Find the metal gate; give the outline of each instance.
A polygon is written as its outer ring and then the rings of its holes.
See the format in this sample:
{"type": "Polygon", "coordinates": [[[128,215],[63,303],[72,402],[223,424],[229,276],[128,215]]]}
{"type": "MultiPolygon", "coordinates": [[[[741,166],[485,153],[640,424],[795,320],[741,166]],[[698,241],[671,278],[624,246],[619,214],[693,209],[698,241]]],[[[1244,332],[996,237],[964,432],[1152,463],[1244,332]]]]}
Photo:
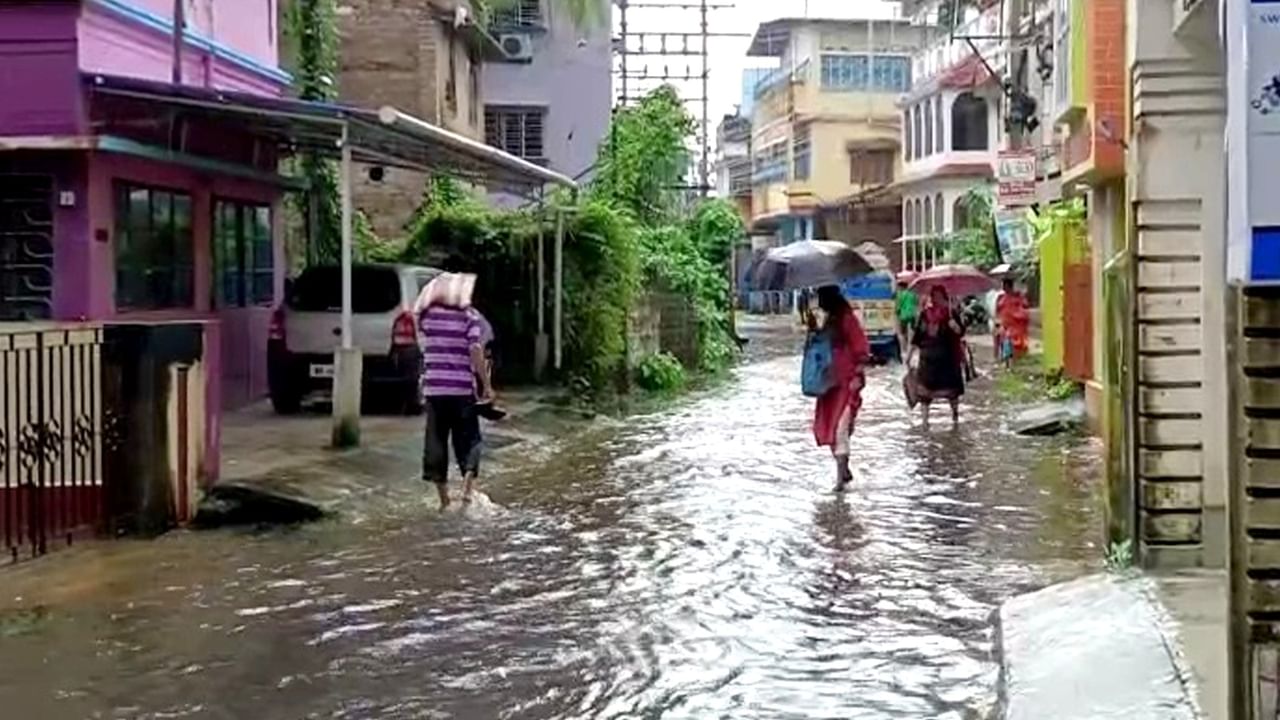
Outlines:
{"type": "Polygon", "coordinates": [[[51,175],[0,173],[0,320],[44,320],[52,317],[53,260],[53,203],[54,181],[51,175]]]}
{"type": "Polygon", "coordinates": [[[104,518],[102,471],[103,415],[100,383],[102,328],[95,325],[56,325],[13,323],[0,326],[0,540],[12,561],[48,552],[51,543],[70,542],[76,531],[94,529],[104,518]]]}

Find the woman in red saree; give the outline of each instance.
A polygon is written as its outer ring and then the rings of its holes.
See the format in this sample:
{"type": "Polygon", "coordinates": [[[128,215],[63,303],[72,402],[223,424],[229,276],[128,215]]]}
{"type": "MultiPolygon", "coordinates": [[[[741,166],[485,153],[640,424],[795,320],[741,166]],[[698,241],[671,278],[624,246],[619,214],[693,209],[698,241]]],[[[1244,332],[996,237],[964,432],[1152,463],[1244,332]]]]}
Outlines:
{"type": "Polygon", "coordinates": [[[996,304],[996,315],[999,326],[998,335],[1000,358],[1007,365],[1011,365],[1013,360],[1026,354],[1028,349],[1029,321],[1029,306],[1025,295],[1015,289],[1013,279],[1007,278],[1003,282],[1003,290],[996,304]]]}
{"type": "MultiPolygon", "coordinates": [[[[819,446],[829,447],[835,460],[837,478],[836,491],[843,491],[853,479],[849,465],[850,441],[857,415],[861,405],[861,391],[865,383],[864,367],[870,356],[869,342],[858,318],[837,287],[824,285],[817,292],[818,304],[825,314],[823,329],[830,332],[833,350],[832,375],[834,386],[817,400],[813,425],[815,440],[819,446]]],[[[818,330],[816,321],[811,313],[806,317],[810,330],[818,330]]]]}

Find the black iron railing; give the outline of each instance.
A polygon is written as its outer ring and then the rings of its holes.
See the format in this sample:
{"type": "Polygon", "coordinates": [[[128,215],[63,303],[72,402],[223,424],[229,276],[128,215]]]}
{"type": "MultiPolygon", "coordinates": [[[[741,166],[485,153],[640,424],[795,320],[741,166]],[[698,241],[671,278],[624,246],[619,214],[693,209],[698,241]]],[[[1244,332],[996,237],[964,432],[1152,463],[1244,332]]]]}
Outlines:
{"type": "Polygon", "coordinates": [[[47,552],[51,543],[69,542],[78,531],[95,529],[104,519],[102,466],[105,423],[101,387],[101,354],[103,331],[98,325],[35,325],[25,324],[0,325],[0,544],[13,561],[47,552]]]}

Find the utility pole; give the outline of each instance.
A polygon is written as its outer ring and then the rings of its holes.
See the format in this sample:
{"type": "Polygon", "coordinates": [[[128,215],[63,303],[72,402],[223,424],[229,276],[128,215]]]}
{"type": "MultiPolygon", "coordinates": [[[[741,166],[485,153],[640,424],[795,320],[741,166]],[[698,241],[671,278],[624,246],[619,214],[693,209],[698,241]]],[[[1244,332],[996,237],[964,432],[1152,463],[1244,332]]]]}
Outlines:
{"type": "Polygon", "coordinates": [[[179,86],[184,78],[182,69],[185,26],[185,0],[174,0],[173,7],[173,51],[172,83],[179,86]]]}
{"type": "Polygon", "coordinates": [[[710,149],[709,134],[710,129],[709,118],[709,65],[708,42],[708,7],[707,0],[700,0],[701,35],[702,51],[701,57],[702,65],[701,88],[702,95],[700,181],[701,189],[700,196],[705,199],[709,193],[709,153],[710,149]]]}
{"type": "Polygon", "coordinates": [[[697,81],[700,97],[694,97],[683,91],[681,100],[687,104],[700,104],[695,113],[701,130],[695,147],[700,154],[697,171],[697,189],[700,197],[707,197],[710,191],[710,123],[709,90],[710,84],[709,47],[710,39],[720,37],[751,37],[744,33],[720,33],[711,31],[710,11],[733,9],[733,3],[714,3],[707,0],[652,0],[645,2],[614,0],[619,9],[619,36],[613,44],[619,59],[619,95],[615,106],[622,107],[635,103],[656,87],[655,83],[671,84],[697,81]],[[635,30],[629,12],[637,10],[666,17],[679,13],[699,12],[698,32],[680,31],[676,22],[659,23],[650,20],[655,30],[635,30]],[[686,62],[682,69],[664,65],[659,69],[650,67],[649,63],[659,58],[686,62]],[[639,59],[638,63],[631,63],[632,55],[639,59]]]}

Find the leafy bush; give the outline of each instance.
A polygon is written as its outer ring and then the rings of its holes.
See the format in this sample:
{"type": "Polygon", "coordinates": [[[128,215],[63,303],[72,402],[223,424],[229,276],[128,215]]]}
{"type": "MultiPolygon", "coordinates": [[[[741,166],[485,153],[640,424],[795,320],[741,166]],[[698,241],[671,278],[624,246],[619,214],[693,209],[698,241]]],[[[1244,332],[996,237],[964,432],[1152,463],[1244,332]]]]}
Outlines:
{"type": "Polygon", "coordinates": [[[684,367],[677,358],[668,353],[660,352],[645,357],[638,363],[635,373],[636,384],[643,390],[662,393],[678,391],[684,387],[686,380],[684,367]]]}

